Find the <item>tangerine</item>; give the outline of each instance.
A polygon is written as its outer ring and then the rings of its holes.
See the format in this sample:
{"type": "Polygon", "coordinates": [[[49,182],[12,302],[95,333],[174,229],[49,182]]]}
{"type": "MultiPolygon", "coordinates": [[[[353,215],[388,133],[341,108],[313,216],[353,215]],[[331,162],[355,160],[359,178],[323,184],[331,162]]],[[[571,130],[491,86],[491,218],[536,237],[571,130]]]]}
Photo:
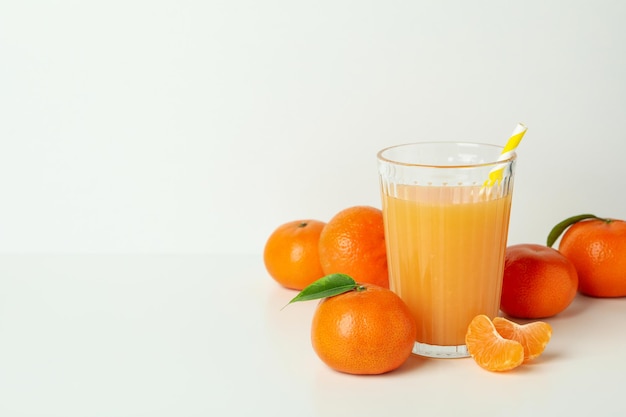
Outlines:
{"type": "Polygon", "coordinates": [[[309,219],[292,221],[284,224],[275,229],[269,237],[264,248],[264,264],[271,277],[286,288],[301,290],[324,275],[319,259],[319,237],[325,225],[324,222],[309,219]]]}
{"type": "Polygon", "coordinates": [[[500,310],[512,317],[531,319],[550,317],[560,313],[568,307],[576,296],[578,281],[576,269],[570,260],[553,248],[536,244],[519,244],[506,247],[500,310]]]}
{"type": "Polygon", "coordinates": [[[541,355],[550,340],[552,333],[552,329],[549,324],[541,321],[532,322],[524,324],[520,324],[509,320],[503,317],[495,317],[492,321],[496,330],[503,338],[516,341],[520,343],[524,350],[524,362],[527,362],[541,355]]]}
{"type": "Polygon", "coordinates": [[[567,229],[561,239],[558,250],[572,262],[578,273],[578,291],[583,294],[596,297],[619,297],[626,296],[626,221],[614,219],[591,218],[576,222],[567,229]]]}
{"type": "Polygon", "coordinates": [[[465,339],[466,345],[469,353],[479,366],[490,371],[507,371],[515,368],[522,364],[524,360],[524,348],[518,341],[506,339],[501,336],[496,329],[492,321],[485,315],[480,315],[476,316],[469,324],[465,339]]]}
{"type": "Polygon", "coordinates": [[[313,348],[322,361],[331,368],[341,372],[353,374],[379,374],[391,371],[402,365],[412,353],[416,332],[416,323],[408,308],[401,298],[389,289],[370,284],[358,284],[355,289],[338,295],[322,299],[318,305],[314,314],[311,330],[311,337],[313,348]]]}
{"type": "Polygon", "coordinates": [[[324,274],[341,273],[352,276],[357,282],[374,284],[389,289],[389,282],[382,210],[368,206],[355,206],[343,210],[336,214],[325,226],[320,236],[319,256],[324,274]]]}

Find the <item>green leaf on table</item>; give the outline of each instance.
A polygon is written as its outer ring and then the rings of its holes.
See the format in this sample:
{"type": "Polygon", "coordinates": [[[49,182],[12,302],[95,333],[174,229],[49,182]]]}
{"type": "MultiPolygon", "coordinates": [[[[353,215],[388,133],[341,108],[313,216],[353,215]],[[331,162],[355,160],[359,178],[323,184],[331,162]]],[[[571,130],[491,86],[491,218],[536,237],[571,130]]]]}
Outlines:
{"type": "Polygon", "coordinates": [[[357,282],[351,277],[349,275],[336,273],[325,276],[312,283],[304,289],[286,305],[296,302],[325,298],[341,294],[354,289],[358,286],[357,282]]]}
{"type": "Polygon", "coordinates": [[[553,227],[548,236],[547,241],[547,246],[552,248],[552,246],[563,232],[570,226],[580,221],[587,219],[594,218],[599,218],[592,214],[580,214],[582,215],[573,216],[562,221],[553,227]]]}

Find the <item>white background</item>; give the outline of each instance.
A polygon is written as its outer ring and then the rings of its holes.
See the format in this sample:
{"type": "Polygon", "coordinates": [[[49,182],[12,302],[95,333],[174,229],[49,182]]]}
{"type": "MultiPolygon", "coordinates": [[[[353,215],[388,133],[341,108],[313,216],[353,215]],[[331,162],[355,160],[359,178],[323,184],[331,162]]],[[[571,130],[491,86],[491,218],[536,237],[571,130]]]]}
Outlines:
{"type": "Polygon", "coordinates": [[[419,140],[471,140],[504,144],[518,121],[530,128],[520,148],[509,243],[543,242],[552,225],[566,217],[585,212],[626,219],[625,119],[626,107],[626,2],[618,1],[250,1],[41,1],[2,1],[0,9],[0,252],[123,252],[260,252],[269,233],[282,222],[308,217],[326,220],[345,206],[364,204],[380,207],[375,152],[388,145],[419,140]]]}

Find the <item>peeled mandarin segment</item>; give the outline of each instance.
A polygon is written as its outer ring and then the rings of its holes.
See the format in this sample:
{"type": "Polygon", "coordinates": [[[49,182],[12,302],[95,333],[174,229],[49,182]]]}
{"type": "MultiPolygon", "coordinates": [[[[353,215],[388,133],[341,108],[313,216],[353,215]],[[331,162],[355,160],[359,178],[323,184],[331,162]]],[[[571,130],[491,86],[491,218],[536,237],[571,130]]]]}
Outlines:
{"type": "Polygon", "coordinates": [[[502,317],[494,317],[493,324],[496,330],[503,338],[517,341],[524,347],[524,362],[527,362],[541,355],[550,340],[552,332],[551,326],[547,323],[539,321],[525,324],[519,324],[502,317]]]}
{"type": "Polygon", "coordinates": [[[519,342],[512,340],[504,339],[497,331],[490,319],[485,315],[478,315],[472,321],[468,327],[466,338],[466,343],[468,351],[477,364],[486,370],[499,372],[511,370],[522,364],[524,360],[524,348],[519,342]]]}

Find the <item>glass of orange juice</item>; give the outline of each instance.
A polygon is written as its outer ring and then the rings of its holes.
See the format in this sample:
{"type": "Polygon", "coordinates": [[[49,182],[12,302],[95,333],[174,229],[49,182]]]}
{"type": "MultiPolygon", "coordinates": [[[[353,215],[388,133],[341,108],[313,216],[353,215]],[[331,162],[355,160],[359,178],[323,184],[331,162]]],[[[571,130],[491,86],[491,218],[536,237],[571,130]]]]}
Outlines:
{"type": "Polygon", "coordinates": [[[469,322],[480,313],[494,318],[499,311],[505,253],[511,205],[516,154],[512,151],[506,159],[498,160],[503,148],[493,145],[474,143],[440,142],[425,142],[393,146],[382,150],[377,154],[381,190],[390,283],[390,287],[406,302],[417,322],[416,340],[413,353],[424,356],[449,358],[469,356],[464,341],[469,322]],[[502,170],[502,179],[493,185],[484,185],[492,170],[502,170]]]}

